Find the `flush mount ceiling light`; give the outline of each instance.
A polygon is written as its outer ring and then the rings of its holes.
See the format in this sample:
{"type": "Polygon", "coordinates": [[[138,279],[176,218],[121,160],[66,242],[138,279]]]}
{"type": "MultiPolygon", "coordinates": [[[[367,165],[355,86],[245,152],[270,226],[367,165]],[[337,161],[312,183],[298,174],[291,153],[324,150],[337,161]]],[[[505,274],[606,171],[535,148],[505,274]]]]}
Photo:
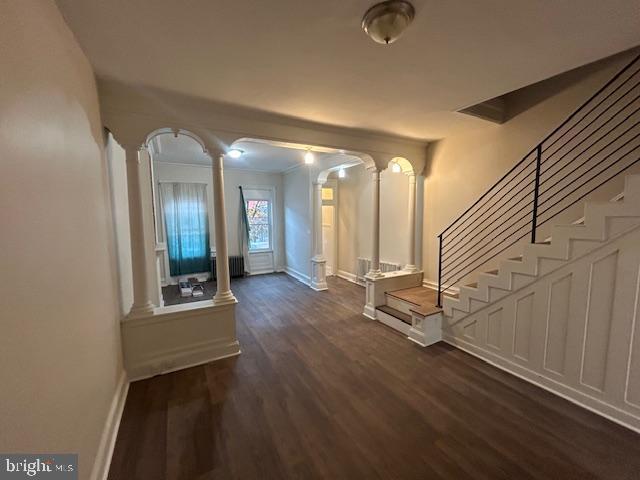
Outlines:
{"type": "Polygon", "coordinates": [[[240,158],[243,154],[244,153],[242,150],[236,149],[232,149],[227,152],[227,155],[233,159],[235,159],[240,158]]]}
{"type": "Polygon", "coordinates": [[[310,149],[308,149],[305,154],[304,157],[305,164],[313,164],[314,160],[314,156],[310,149]]]}
{"type": "Polygon", "coordinates": [[[396,41],[412,21],[415,15],[415,10],[412,4],[404,0],[389,0],[377,4],[371,7],[365,14],[362,21],[362,28],[375,42],[382,44],[390,44],[396,41]]]}

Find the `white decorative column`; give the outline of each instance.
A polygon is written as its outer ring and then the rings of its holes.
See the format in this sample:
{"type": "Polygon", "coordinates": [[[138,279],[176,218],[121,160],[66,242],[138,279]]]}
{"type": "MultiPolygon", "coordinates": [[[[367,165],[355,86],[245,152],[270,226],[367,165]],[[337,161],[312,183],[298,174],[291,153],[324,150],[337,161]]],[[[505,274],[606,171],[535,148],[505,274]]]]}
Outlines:
{"type": "Polygon", "coordinates": [[[152,244],[151,239],[146,238],[146,230],[144,224],[144,209],[141,180],[143,176],[141,171],[143,167],[140,156],[139,147],[126,147],[127,182],[128,190],[129,215],[131,250],[133,289],[133,304],[129,313],[129,317],[134,317],[152,314],[154,306],[151,301],[149,289],[148,273],[146,258],[146,246],[152,244]]]}
{"type": "Polygon", "coordinates": [[[238,303],[230,288],[230,279],[228,257],[226,212],[224,190],[223,165],[224,154],[212,154],[213,170],[213,194],[215,233],[216,267],[216,284],[217,288],[213,299],[215,305],[238,303]]]}
{"type": "Polygon", "coordinates": [[[416,179],[415,174],[412,172],[408,174],[409,180],[408,205],[409,240],[409,253],[407,266],[405,265],[404,270],[411,272],[417,272],[416,263],[416,244],[415,240],[416,234],[416,179]]]}
{"type": "Polygon", "coordinates": [[[367,276],[372,277],[378,277],[382,276],[380,269],[380,171],[376,168],[371,169],[372,177],[372,206],[373,210],[372,219],[372,241],[371,264],[370,269],[367,276]]]}
{"type": "Polygon", "coordinates": [[[322,217],[322,189],[324,182],[318,181],[313,184],[313,226],[314,236],[313,240],[314,254],[311,260],[311,288],[318,291],[327,290],[326,275],[326,260],[323,255],[322,217]]]}
{"type": "Polygon", "coordinates": [[[380,304],[380,292],[376,292],[376,281],[384,277],[380,270],[380,256],[379,252],[380,238],[380,171],[375,167],[369,169],[372,175],[372,207],[373,211],[372,218],[372,240],[371,263],[370,270],[365,276],[365,304],[363,313],[367,318],[376,319],[376,306],[380,304]]]}

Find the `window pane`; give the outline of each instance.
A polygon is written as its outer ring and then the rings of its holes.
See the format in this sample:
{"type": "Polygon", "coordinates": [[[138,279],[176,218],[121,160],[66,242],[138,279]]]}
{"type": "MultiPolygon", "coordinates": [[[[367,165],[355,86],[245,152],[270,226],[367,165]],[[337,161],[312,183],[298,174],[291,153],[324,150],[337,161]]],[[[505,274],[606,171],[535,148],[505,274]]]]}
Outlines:
{"type": "Polygon", "coordinates": [[[322,188],[322,200],[333,200],[333,188],[322,188]]]}
{"type": "Polygon", "coordinates": [[[247,214],[249,226],[249,250],[265,250],[271,248],[271,215],[270,202],[267,200],[246,200],[247,214]]]}

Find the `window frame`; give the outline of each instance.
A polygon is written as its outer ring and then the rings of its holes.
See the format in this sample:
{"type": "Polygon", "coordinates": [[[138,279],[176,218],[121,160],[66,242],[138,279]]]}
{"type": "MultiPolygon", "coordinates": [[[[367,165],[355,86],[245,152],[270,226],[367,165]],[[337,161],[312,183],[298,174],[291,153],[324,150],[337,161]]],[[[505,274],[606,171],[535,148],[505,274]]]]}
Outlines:
{"type": "MultiPolygon", "coordinates": [[[[268,220],[266,224],[268,227],[268,242],[269,244],[267,248],[260,248],[252,249],[250,238],[247,247],[249,253],[260,253],[273,252],[273,225],[274,221],[273,216],[273,203],[272,199],[259,198],[255,198],[247,197],[245,200],[245,208],[248,212],[248,203],[253,201],[254,202],[267,202],[267,218],[268,220]]],[[[248,214],[247,219],[249,231],[250,233],[252,224],[251,224],[248,214]]]]}

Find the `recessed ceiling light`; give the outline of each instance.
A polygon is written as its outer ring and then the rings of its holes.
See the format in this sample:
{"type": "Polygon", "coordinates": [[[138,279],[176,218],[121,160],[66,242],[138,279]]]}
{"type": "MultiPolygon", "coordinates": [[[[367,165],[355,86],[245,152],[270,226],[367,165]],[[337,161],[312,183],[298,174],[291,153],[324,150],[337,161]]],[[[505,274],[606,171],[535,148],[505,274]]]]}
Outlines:
{"type": "Polygon", "coordinates": [[[392,166],[392,172],[395,173],[401,173],[402,170],[400,164],[396,162],[394,162],[392,166]]]}
{"type": "Polygon", "coordinates": [[[305,165],[306,164],[313,164],[314,160],[314,156],[310,149],[308,149],[304,156],[305,165]]]}
{"type": "Polygon", "coordinates": [[[240,158],[243,154],[244,153],[242,150],[236,149],[232,149],[227,152],[227,154],[228,156],[234,159],[240,158]]]}
{"type": "Polygon", "coordinates": [[[383,44],[390,44],[396,41],[412,21],[415,15],[415,10],[412,4],[404,0],[389,0],[377,4],[371,7],[365,14],[362,21],[362,28],[375,42],[383,44]]]}
{"type": "Polygon", "coordinates": [[[346,174],[346,172],[344,168],[340,168],[338,172],[338,177],[341,178],[345,178],[346,174]]]}

